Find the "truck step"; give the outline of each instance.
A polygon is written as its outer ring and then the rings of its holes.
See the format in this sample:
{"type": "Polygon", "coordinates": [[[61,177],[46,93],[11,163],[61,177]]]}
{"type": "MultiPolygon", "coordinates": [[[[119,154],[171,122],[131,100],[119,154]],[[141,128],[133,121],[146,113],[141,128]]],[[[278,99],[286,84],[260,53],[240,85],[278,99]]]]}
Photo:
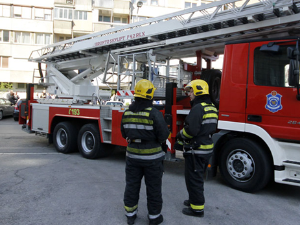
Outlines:
{"type": "Polygon", "coordinates": [[[102,119],[106,120],[111,121],[112,121],[112,118],[110,117],[106,117],[102,119]]]}
{"type": "Polygon", "coordinates": [[[111,144],[111,141],[103,141],[103,143],[111,144]]]}
{"type": "Polygon", "coordinates": [[[300,180],[291,179],[289,178],[285,178],[287,179],[284,179],[281,181],[294,183],[300,184],[300,180]]]}
{"type": "Polygon", "coordinates": [[[300,162],[296,161],[286,160],[287,161],[283,161],[283,165],[287,167],[297,168],[300,169],[300,162]]]}

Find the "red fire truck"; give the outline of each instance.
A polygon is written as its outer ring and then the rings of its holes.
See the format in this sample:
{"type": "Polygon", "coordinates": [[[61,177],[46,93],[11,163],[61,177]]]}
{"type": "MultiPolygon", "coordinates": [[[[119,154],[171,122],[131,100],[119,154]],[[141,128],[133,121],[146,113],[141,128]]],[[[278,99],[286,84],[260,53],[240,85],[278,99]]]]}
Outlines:
{"type": "Polygon", "coordinates": [[[126,141],[122,138],[120,130],[121,117],[127,106],[114,106],[102,104],[103,100],[108,100],[112,92],[103,90],[90,82],[101,76],[101,82],[117,89],[119,99],[132,98],[135,83],[141,79],[150,79],[157,89],[153,99],[164,103],[156,106],[163,113],[171,131],[171,136],[167,141],[168,150],[166,154],[166,160],[176,160],[174,145],[177,132],[182,128],[184,119],[189,112],[189,100],[182,89],[190,80],[202,78],[208,82],[212,100],[219,110],[218,132],[214,134],[215,150],[209,166],[208,175],[214,175],[218,167],[223,177],[231,187],[244,191],[251,192],[261,189],[272,179],[279,183],[300,186],[300,124],[299,65],[300,21],[299,14],[300,2],[277,1],[273,4],[264,3],[249,4],[246,0],[240,5],[233,0],[225,0],[132,24],[50,45],[31,53],[29,60],[39,64],[40,72],[39,84],[44,85],[48,92],[56,95],[57,99],[34,99],[34,84],[27,84],[27,99],[21,106],[19,122],[25,131],[48,137],[59,152],[68,153],[78,149],[84,158],[92,159],[108,155],[115,146],[126,146],[126,141]],[[218,58],[218,54],[224,54],[223,71],[211,69],[211,62],[218,58]],[[185,63],[182,58],[195,56],[198,61],[194,64],[185,63]],[[175,70],[170,63],[172,59],[178,59],[178,65],[175,70]],[[46,73],[42,73],[41,64],[45,64],[47,68],[46,73]],[[205,59],[207,67],[202,66],[205,59]]]}

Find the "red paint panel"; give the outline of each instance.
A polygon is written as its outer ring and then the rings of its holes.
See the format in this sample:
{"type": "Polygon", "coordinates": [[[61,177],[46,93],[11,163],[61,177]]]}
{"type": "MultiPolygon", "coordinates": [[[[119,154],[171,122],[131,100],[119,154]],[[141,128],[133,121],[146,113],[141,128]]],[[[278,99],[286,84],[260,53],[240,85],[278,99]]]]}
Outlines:
{"type": "Polygon", "coordinates": [[[51,125],[54,118],[58,116],[61,117],[66,117],[82,119],[88,119],[97,120],[100,125],[99,119],[100,121],[100,109],[83,108],[69,107],[54,107],[50,106],[49,109],[49,134],[51,131],[51,125]]]}
{"type": "Polygon", "coordinates": [[[243,123],[245,122],[245,115],[242,113],[234,113],[228,112],[230,113],[219,113],[219,120],[222,121],[236,122],[243,123]]]}
{"type": "Polygon", "coordinates": [[[249,43],[241,43],[243,44],[226,45],[225,48],[222,78],[220,96],[219,115],[224,114],[230,115],[226,121],[232,121],[239,120],[235,122],[245,122],[246,95],[247,70],[248,64],[248,53],[249,43]],[[231,118],[229,117],[234,116],[231,118]]]}
{"type": "MultiPolygon", "coordinates": [[[[300,108],[300,102],[296,98],[297,92],[296,88],[290,87],[267,86],[259,85],[254,84],[254,50],[264,44],[268,44],[269,41],[266,42],[255,42],[250,44],[249,65],[248,95],[247,104],[247,115],[257,115],[262,117],[261,122],[246,121],[249,123],[257,125],[263,128],[269,133],[271,137],[279,139],[296,140],[300,141],[300,116],[299,112],[300,108]],[[280,95],[281,99],[280,103],[282,108],[280,110],[272,112],[267,109],[267,104],[268,96],[272,95],[272,93],[280,95]]],[[[284,73],[281,75],[284,76],[284,73]]],[[[274,74],[270,74],[271,76],[274,74]]]]}

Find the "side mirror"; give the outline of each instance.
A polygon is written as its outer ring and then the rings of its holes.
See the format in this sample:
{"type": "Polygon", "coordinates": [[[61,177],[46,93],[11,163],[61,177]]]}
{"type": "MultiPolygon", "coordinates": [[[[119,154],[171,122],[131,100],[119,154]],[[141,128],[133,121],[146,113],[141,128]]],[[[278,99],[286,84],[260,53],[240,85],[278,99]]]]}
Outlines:
{"type": "Polygon", "coordinates": [[[296,79],[299,77],[299,63],[297,63],[297,60],[295,60],[291,59],[290,62],[289,69],[288,80],[289,86],[291,86],[296,87],[298,82],[300,81],[296,79]]]}
{"type": "Polygon", "coordinates": [[[296,60],[297,56],[298,54],[299,56],[299,50],[293,47],[288,47],[287,50],[287,55],[289,59],[291,59],[296,60]]]}

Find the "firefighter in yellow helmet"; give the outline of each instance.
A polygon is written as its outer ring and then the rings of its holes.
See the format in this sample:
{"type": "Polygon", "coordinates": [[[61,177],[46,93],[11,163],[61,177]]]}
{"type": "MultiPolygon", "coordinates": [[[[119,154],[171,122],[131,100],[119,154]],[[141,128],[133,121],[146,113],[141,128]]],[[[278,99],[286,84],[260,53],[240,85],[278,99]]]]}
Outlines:
{"type": "Polygon", "coordinates": [[[135,100],[123,114],[121,124],[121,132],[123,137],[127,140],[128,144],[126,152],[126,186],[124,196],[125,211],[128,224],[133,224],[137,216],[139,196],[140,187],[142,178],[144,178],[147,189],[147,202],[149,225],[155,225],[163,222],[163,216],[161,215],[162,203],[162,193],[161,193],[163,169],[163,162],[165,154],[161,146],[165,142],[169,135],[169,130],[161,112],[152,106],[152,101],[155,89],[154,85],[149,80],[143,79],[136,83],[134,96],[135,100]]]}
{"type": "Polygon", "coordinates": [[[183,154],[185,159],[185,180],[188,193],[188,200],[184,200],[184,205],[189,207],[182,210],[183,214],[191,216],[204,217],[204,205],[205,201],[204,194],[204,173],[208,165],[208,161],[212,154],[214,145],[212,139],[212,134],[216,131],[218,115],[217,110],[211,101],[209,94],[208,84],[203,80],[198,79],[192,81],[184,87],[190,98],[192,107],[188,116],[186,117],[183,129],[179,131],[176,137],[179,144],[182,144],[180,149],[176,150],[183,150],[183,154]]]}

